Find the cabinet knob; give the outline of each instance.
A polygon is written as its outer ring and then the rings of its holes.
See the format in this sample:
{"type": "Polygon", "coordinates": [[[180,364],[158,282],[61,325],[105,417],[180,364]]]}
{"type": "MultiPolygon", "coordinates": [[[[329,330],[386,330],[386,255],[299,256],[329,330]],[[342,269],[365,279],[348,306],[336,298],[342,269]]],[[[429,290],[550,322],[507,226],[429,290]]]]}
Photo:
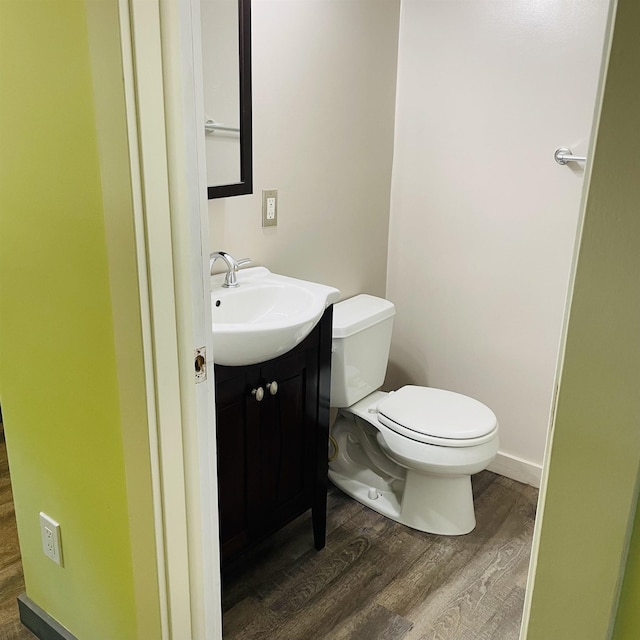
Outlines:
{"type": "Polygon", "coordinates": [[[276,395],[278,391],[278,384],[275,380],[271,382],[266,384],[266,387],[269,391],[272,396],[276,395]]]}
{"type": "Polygon", "coordinates": [[[252,389],[251,394],[255,397],[258,402],[262,401],[264,397],[264,390],[261,386],[256,389],[252,389]]]}

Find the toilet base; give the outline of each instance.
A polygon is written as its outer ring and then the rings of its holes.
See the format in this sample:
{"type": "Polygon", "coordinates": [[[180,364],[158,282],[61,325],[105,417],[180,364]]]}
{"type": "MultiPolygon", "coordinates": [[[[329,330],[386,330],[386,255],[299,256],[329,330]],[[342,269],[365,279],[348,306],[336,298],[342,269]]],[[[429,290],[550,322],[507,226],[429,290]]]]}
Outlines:
{"type": "Polygon", "coordinates": [[[462,535],[472,532],[476,523],[474,510],[470,475],[452,476],[427,475],[407,469],[406,480],[394,480],[390,483],[385,483],[388,488],[380,489],[380,483],[371,484],[352,478],[330,469],[329,478],[331,482],[345,493],[364,505],[379,513],[411,528],[424,532],[441,535],[462,535]]]}

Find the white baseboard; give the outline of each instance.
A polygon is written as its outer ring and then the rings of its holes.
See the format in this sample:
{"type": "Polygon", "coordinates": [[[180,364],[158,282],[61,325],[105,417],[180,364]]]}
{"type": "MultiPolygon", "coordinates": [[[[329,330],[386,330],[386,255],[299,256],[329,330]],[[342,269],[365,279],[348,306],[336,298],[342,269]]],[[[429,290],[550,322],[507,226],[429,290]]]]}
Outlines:
{"type": "Polygon", "coordinates": [[[488,470],[498,474],[529,485],[539,488],[541,480],[542,466],[502,452],[498,452],[493,462],[489,465],[488,470]]]}

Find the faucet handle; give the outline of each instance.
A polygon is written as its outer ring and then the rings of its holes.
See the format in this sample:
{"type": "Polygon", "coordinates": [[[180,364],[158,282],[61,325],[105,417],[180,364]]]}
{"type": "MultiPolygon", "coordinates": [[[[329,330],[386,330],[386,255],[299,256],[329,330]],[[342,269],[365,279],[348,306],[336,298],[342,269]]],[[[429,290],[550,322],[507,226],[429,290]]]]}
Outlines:
{"type": "Polygon", "coordinates": [[[252,260],[248,258],[244,258],[233,262],[233,267],[228,270],[223,287],[228,288],[234,288],[238,286],[237,278],[236,274],[240,266],[248,263],[252,260]]]}
{"type": "Polygon", "coordinates": [[[226,288],[238,286],[236,274],[240,265],[241,265],[251,262],[250,258],[245,258],[237,261],[229,254],[223,251],[218,251],[210,254],[210,270],[213,276],[213,266],[216,259],[221,258],[223,259],[227,267],[227,273],[224,282],[222,286],[226,288]]]}

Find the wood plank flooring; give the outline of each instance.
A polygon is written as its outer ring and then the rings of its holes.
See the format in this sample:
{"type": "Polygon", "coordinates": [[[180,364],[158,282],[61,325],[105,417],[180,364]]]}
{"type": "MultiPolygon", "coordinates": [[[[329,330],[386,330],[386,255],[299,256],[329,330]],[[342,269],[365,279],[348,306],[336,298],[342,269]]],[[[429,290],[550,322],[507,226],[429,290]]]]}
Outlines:
{"type": "MultiPolygon", "coordinates": [[[[314,551],[310,515],[302,516],[238,562],[223,582],[224,640],[518,640],[537,498],[537,490],[486,471],[473,478],[478,525],[473,533],[459,537],[445,537],[419,533],[382,517],[332,488],[329,499],[327,547],[320,552],[314,551]]],[[[0,640],[34,640],[34,636],[19,623],[16,598],[24,589],[4,438],[0,434],[0,640]]]]}
{"type": "Polygon", "coordinates": [[[377,514],[334,489],[330,491],[327,547],[319,553],[314,550],[309,515],[304,515],[241,560],[225,575],[223,590],[224,640],[501,640],[518,640],[537,500],[537,490],[486,471],[473,477],[477,526],[471,534],[458,537],[435,536],[411,530],[377,514]]]}
{"type": "Polygon", "coordinates": [[[0,426],[0,640],[34,640],[35,636],[20,624],[16,599],[18,595],[25,591],[12,495],[4,434],[0,426]]]}

